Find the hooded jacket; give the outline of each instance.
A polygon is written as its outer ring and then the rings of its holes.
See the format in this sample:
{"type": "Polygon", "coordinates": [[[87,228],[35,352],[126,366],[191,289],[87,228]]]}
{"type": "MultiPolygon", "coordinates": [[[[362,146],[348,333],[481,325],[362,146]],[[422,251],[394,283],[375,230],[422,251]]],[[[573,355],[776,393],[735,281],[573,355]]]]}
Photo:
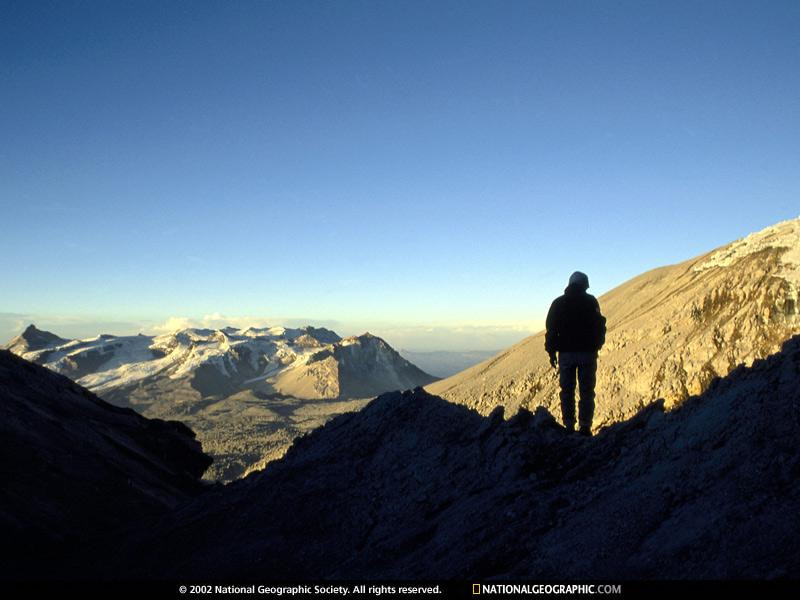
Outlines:
{"type": "Polygon", "coordinates": [[[597,352],[605,342],[606,320],[600,311],[599,303],[595,297],[587,293],[581,285],[571,284],[565,290],[564,294],[554,300],[550,307],[546,321],[545,349],[548,353],[559,352],[597,352]]]}

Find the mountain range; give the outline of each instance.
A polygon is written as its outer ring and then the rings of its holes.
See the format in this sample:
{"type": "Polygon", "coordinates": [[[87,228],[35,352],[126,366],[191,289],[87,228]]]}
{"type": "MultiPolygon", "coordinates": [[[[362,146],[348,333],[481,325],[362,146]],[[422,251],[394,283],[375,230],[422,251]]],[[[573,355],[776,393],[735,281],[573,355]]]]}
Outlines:
{"type": "Polygon", "coordinates": [[[214,456],[214,463],[206,477],[229,482],[281,455],[296,436],[318,426],[333,415],[360,408],[369,399],[385,391],[409,389],[436,380],[399,355],[384,340],[368,333],[343,339],[331,330],[309,326],[302,328],[267,327],[261,328],[185,329],[157,336],[122,336],[104,335],[82,340],[67,340],[31,325],[4,347],[24,358],[73,379],[111,403],[133,408],[147,417],[182,420],[196,432],[205,450],[214,456]]]}
{"type": "Polygon", "coordinates": [[[202,486],[198,478],[207,463],[185,426],[144,419],[130,410],[113,407],[67,379],[6,352],[0,352],[0,389],[3,397],[2,442],[6,464],[0,502],[0,580],[228,581],[421,580],[501,581],[505,580],[792,579],[800,572],[800,458],[796,444],[800,431],[800,338],[788,340],[777,354],[712,381],[704,394],[687,398],[679,407],[666,411],[663,401],[652,402],[630,419],[605,427],[591,439],[568,433],[545,408],[521,409],[508,420],[499,406],[488,417],[419,389],[381,394],[360,411],[341,415],[297,439],[286,454],[259,472],[227,485],[202,486]]]}

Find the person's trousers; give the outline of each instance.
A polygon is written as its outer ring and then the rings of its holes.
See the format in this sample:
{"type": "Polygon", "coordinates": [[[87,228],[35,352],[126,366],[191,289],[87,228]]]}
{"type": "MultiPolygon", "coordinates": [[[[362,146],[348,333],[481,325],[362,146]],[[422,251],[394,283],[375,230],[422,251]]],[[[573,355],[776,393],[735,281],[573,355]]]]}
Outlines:
{"type": "Polygon", "coordinates": [[[560,382],[561,392],[560,396],[563,422],[567,429],[574,430],[575,424],[575,399],[576,377],[580,393],[579,410],[579,423],[580,429],[591,430],[591,426],[595,407],[595,389],[597,362],[597,354],[593,352],[559,352],[558,361],[560,373],[560,382]]]}

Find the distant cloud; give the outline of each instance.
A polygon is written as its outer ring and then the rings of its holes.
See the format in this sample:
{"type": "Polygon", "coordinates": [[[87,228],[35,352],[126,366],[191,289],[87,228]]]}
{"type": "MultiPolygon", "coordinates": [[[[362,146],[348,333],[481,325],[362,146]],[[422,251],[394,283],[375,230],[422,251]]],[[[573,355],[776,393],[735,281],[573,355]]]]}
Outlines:
{"type": "Polygon", "coordinates": [[[0,312],[0,345],[5,343],[23,331],[25,327],[29,324],[30,315],[15,313],[0,312]]]}
{"type": "Polygon", "coordinates": [[[179,316],[174,316],[170,317],[164,322],[152,327],[152,330],[159,333],[166,333],[181,329],[192,328],[201,328],[218,329],[229,326],[235,327],[239,329],[250,327],[262,327],[269,323],[266,319],[252,316],[226,316],[217,312],[218,313],[207,314],[200,318],[194,318],[179,316]]]}
{"type": "Polygon", "coordinates": [[[332,329],[340,325],[339,321],[309,318],[289,317],[241,316],[226,315],[216,312],[197,318],[178,316],[171,316],[163,322],[152,326],[150,330],[156,333],[165,333],[187,328],[200,328],[219,329],[230,326],[239,329],[251,327],[282,326],[287,327],[298,327],[309,325],[320,327],[327,327],[332,329]]]}
{"type": "Polygon", "coordinates": [[[194,328],[196,327],[201,328],[205,326],[200,323],[184,317],[170,317],[162,323],[156,325],[151,328],[152,332],[162,333],[166,333],[181,329],[194,328]]]}

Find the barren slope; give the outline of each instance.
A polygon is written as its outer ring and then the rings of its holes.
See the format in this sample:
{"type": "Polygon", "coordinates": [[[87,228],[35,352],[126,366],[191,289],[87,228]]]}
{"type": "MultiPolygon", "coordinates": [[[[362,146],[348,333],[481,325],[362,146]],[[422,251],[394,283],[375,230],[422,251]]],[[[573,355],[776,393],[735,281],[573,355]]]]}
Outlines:
{"type": "MultiPolygon", "coordinates": [[[[636,277],[599,298],[601,308],[608,321],[607,341],[599,356],[595,428],[629,417],[652,399],[665,398],[667,408],[704,389],[714,376],[727,374],[740,363],[749,364],[778,350],[782,342],[800,330],[797,299],[800,286],[800,218],[776,225],[700,257],[672,266],[656,269],[636,277]]],[[[509,416],[520,407],[544,406],[560,418],[557,375],[544,351],[544,336],[541,332],[522,341],[494,357],[453,376],[426,386],[428,391],[486,414],[499,405],[504,405],[509,416]]]]}

